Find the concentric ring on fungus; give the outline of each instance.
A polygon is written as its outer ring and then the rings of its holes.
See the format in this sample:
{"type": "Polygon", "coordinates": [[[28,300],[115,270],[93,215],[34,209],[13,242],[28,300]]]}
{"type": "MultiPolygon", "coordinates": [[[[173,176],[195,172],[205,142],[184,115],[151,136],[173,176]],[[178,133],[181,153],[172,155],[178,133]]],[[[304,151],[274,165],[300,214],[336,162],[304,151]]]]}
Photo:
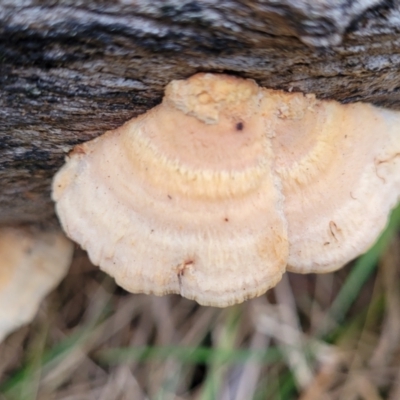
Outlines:
{"type": "Polygon", "coordinates": [[[344,105],[331,101],[317,101],[314,96],[259,88],[254,81],[219,74],[197,74],[187,80],[173,81],[167,87],[163,103],[119,128],[79,146],[67,157],[67,162],[53,180],[53,196],[61,223],[69,236],[87,250],[92,262],[114,277],[119,285],[130,291],[156,294],[179,293],[204,305],[227,306],[260,295],[277,283],[286,269],[296,272],[327,272],[338,268],[369,248],[385,225],[388,214],[400,197],[400,135],[396,128],[400,123],[398,113],[360,103],[344,105]]]}

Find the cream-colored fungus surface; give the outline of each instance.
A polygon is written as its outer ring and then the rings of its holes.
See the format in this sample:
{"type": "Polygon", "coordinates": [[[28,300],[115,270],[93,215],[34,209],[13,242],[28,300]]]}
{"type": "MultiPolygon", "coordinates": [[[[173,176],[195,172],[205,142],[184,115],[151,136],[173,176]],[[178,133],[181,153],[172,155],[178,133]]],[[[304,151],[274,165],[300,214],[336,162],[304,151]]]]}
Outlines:
{"type": "Polygon", "coordinates": [[[314,96],[264,89],[251,80],[216,74],[198,74],[186,80],[174,81],[167,86],[162,104],[118,128],[75,148],[53,181],[53,196],[61,223],[68,236],[87,250],[92,261],[115,278],[119,285],[130,291],[156,294],[177,293],[203,304],[224,307],[260,295],[277,283],[286,269],[296,272],[327,272],[337,269],[369,248],[386,224],[389,212],[395,206],[400,194],[400,119],[398,113],[363,104],[342,105],[332,101],[317,101],[314,96]]]}
{"type": "Polygon", "coordinates": [[[23,325],[30,322],[34,317],[42,300],[61,280],[66,274],[72,259],[74,245],[61,231],[41,231],[31,228],[16,228],[2,227],[0,231],[0,342],[4,339],[6,335],[23,325]]]}

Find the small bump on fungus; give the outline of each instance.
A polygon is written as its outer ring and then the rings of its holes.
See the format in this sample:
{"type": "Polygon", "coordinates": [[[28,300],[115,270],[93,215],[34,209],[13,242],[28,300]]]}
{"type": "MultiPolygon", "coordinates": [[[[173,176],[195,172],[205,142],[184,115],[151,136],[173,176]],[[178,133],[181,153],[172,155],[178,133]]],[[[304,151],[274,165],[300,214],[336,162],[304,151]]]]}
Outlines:
{"type": "Polygon", "coordinates": [[[1,227],[0,232],[0,342],[11,332],[23,325],[30,322],[34,317],[42,300],[60,281],[65,275],[71,262],[74,244],[58,231],[41,231],[31,228],[21,228],[1,227]]]}
{"type": "Polygon", "coordinates": [[[118,284],[130,291],[158,294],[177,293],[203,304],[223,307],[260,295],[277,283],[286,269],[298,273],[334,271],[369,248],[384,227],[389,213],[400,197],[400,117],[398,113],[363,104],[342,105],[333,101],[317,101],[314,96],[259,88],[254,81],[219,74],[198,74],[186,80],[174,81],[167,86],[162,104],[100,137],[76,147],[54,179],[53,194],[58,215],[67,234],[87,250],[92,261],[115,278],[118,284]]]}

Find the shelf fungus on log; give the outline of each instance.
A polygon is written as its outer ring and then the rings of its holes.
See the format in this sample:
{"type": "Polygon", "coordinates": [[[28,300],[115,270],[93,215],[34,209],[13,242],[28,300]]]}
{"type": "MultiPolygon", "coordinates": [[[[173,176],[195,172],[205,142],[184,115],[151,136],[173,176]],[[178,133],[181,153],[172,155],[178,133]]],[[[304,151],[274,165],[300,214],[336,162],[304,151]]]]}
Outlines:
{"type": "Polygon", "coordinates": [[[32,228],[22,228],[1,227],[0,232],[0,342],[12,331],[29,322],[33,319],[39,307],[41,301],[61,280],[66,274],[71,262],[74,245],[61,231],[42,231],[32,228]]]}
{"type": "Polygon", "coordinates": [[[58,215],[67,234],[87,250],[92,261],[115,278],[118,284],[130,291],[158,294],[179,293],[204,305],[227,306],[260,295],[277,283],[286,269],[300,273],[333,271],[367,250],[385,226],[390,211],[400,197],[400,114],[361,103],[344,105],[331,101],[317,101],[314,96],[259,88],[254,81],[219,74],[198,74],[186,80],[174,81],[167,86],[162,104],[113,131],[75,148],[53,181],[53,194],[58,215]]]}

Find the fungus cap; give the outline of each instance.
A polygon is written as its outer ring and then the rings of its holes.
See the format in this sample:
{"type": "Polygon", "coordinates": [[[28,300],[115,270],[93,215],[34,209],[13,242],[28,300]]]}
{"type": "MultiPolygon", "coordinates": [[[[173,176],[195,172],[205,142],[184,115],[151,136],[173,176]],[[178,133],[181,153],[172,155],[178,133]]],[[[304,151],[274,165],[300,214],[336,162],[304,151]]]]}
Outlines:
{"type": "Polygon", "coordinates": [[[222,79],[214,74],[195,75],[190,81],[176,81],[168,85],[163,103],[141,116],[128,122],[123,126],[77,148],[69,157],[67,163],[54,179],[53,192],[59,217],[68,235],[86,249],[92,261],[114,277],[121,286],[130,291],[158,294],[177,293],[206,305],[225,306],[262,294],[279,281],[285,268],[288,252],[286,225],[282,211],[283,201],[278,182],[271,169],[272,163],[271,147],[263,126],[259,108],[260,89],[255,83],[226,76],[222,79]]]}
{"type": "Polygon", "coordinates": [[[0,231],[0,342],[12,331],[29,322],[33,319],[43,298],[56,286],[65,275],[71,262],[73,251],[73,243],[66,238],[64,234],[58,231],[45,232],[27,228],[14,228],[2,227],[0,231]]]}
{"type": "Polygon", "coordinates": [[[167,87],[162,104],[100,137],[76,147],[54,179],[53,194],[58,215],[67,234],[87,250],[92,262],[113,276],[120,285],[129,291],[158,294],[177,293],[206,305],[227,306],[261,294],[278,282],[286,268],[299,272],[326,272],[338,268],[367,249],[385,225],[388,213],[399,198],[399,169],[400,137],[395,127],[400,121],[399,114],[364,104],[348,105],[316,100],[314,96],[263,89],[251,81],[225,75],[197,74],[187,80],[173,81],[167,87]],[[360,232],[359,226],[372,232],[360,232]],[[367,222],[365,212],[371,213],[367,222]]]}
{"type": "Polygon", "coordinates": [[[301,119],[285,119],[281,124],[277,124],[273,141],[273,151],[275,155],[275,170],[280,177],[285,198],[285,215],[288,221],[288,235],[290,243],[288,270],[301,273],[321,273],[336,270],[371,247],[387,223],[389,213],[399,200],[400,190],[400,113],[376,107],[363,103],[343,105],[333,101],[318,101],[313,103],[311,108],[307,108],[301,119]]]}

